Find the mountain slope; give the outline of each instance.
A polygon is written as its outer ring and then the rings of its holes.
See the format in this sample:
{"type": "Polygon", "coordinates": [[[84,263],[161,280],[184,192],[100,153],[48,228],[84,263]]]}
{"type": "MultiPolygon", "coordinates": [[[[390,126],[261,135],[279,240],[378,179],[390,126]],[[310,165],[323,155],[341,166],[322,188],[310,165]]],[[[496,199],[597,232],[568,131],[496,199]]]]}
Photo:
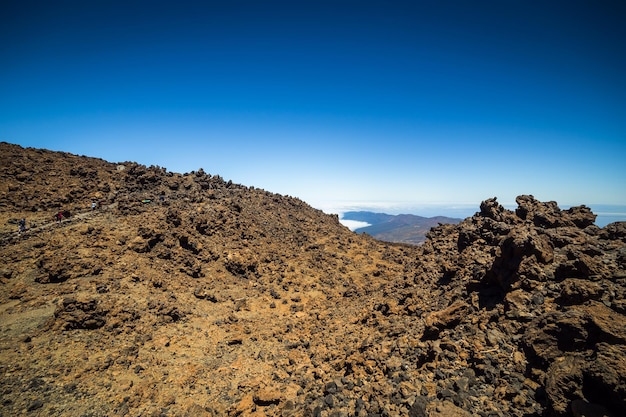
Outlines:
{"type": "Polygon", "coordinates": [[[1,143],[0,148],[0,192],[2,196],[0,242],[0,358],[3,415],[177,416],[500,415],[583,415],[589,408],[612,416],[625,415],[626,311],[626,224],[616,223],[601,229],[593,225],[594,215],[584,205],[567,210],[520,195],[516,212],[506,210],[493,199],[482,202],[479,213],[457,224],[432,228],[422,246],[386,243],[351,232],[332,217],[299,200],[228,182],[200,171],[182,175],[129,162],[120,164],[1,143]],[[70,211],[70,217],[57,224],[52,217],[59,210],[70,211]],[[17,219],[26,217],[28,231],[17,234],[17,219]],[[99,200],[99,208],[90,210],[91,199],[99,200]]]}
{"type": "Polygon", "coordinates": [[[429,230],[441,224],[458,224],[462,219],[451,218],[443,216],[439,216],[428,218],[410,214],[391,215],[383,213],[376,213],[364,211],[345,212],[341,219],[365,222],[370,225],[355,229],[356,233],[366,233],[380,240],[391,242],[415,244],[423,243],[429,230]]]}

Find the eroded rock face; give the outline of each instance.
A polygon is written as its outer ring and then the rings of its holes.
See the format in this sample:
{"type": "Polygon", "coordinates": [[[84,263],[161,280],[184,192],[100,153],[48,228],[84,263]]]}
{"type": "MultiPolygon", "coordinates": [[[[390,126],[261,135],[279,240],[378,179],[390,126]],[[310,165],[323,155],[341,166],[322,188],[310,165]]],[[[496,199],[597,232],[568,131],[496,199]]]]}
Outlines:
{"type": "Polygon", "coordinates": [[[0,371],[3,376],[3,409],[7,414],[74,415],[339,416],[404,415],[555,416],[626,415],[626,325],[626,223],[615,223],[601,229],[592,224],[596,216],[584,205],[561,211],[557,204],[520,195],[517,210],[506,210],[494,198],[483,201],[477,214],[459,224],[434,227],[423,246],[390,244],[348,231],[335,216],[326,215],[299,200],[231,183],[201,170],[183,175],[129,162],[121,164],[0,143],[0,262],[0,371]],[[17,236],[15,219],[27,217],[28,232],[17,236]],[[57,224],[52,217],[61,208],[73,214],[57,224]],[[90,208],[94,197],[100,205],[90,208]]]}
{"type": "Polygon", "coordinates": [[[519,386],[519,381],[531,381],[522,385],[521,394],[537,399],[546,415],[573,415],[585,407],[605,409],[619,416],[626,412],[620,395],[600,395],[601,390],[612,393],[622,392],[625,380],[617,378],[614,372],[606,372],[606,379],[613,383],[599,382],[598,360],[609,345],[611,361],[626,363],[621,353],[626,327],[624,320],[624,288],[622,224],[612,224],[601,230],[594,225],[595,215],[583,206],[563,211],[554,202],[542,203],[529,196],[520,196],[517,200],[519,207],[514,213],[506,211],[493,198],[482,203],[480,213],[464,221],[457,227],[433,232],[429,252],[439,245],[436,239],[458,240],[456,249],[449,244],[445,253],[438,249],[437,263],[449,278],[445,282],[446,291],[458,291],[460,297],[473,300],[474,311],[461,325],[473,326],[470,334],[450,329],[439,333],[439,339],[450,335],[454,341],[481,347],[468,365],[481,372],[492,382],[499,382],[509,387],[519,386]]]}

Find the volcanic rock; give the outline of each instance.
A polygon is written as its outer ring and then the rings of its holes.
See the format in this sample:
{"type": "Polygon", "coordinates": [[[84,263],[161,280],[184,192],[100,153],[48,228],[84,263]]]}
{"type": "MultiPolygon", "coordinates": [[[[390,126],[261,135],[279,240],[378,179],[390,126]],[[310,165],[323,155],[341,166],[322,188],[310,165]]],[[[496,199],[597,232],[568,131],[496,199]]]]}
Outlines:
{"type": "Polygon", "coordinates": [[[446,224],[432,228],[422,246],[384,242],[348,231],[334,215],[327,215],[297,199],[230,182],[202,170],[181,174],[130,162],[112,163],[98,159],[0,143],[0,362],[2,415],[179,416],[402,416],[476,415],[481,416],[626,416],[626,223],[613,223],[601,229],[594,224],[595,216],[585,205],[561,211],[556,202],[540,202],[530,195],[517,197],[518,209],[509,211],[491,197],[480,204],[480,211],[456,225],[446,224]],[[17,220],[27,218],[27,232],[18,233],[17,220]],[[61,210],[72,214],[58,223],[53,216],[61,210]]]}

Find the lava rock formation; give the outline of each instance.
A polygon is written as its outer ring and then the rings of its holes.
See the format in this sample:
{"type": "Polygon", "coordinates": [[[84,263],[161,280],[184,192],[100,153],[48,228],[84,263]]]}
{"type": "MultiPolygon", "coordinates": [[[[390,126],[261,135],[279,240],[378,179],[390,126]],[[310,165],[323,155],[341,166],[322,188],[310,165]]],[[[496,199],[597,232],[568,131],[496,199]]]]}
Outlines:
{"type": "Polygon", "coordinates": [[[483,202],[478,212],[457,225],[435,226],[422,246],[388,243],[349,231],[332,215],[327,215],[298,199],[232,183],[202,170],[183,174],[129,162],[115,164],[98,159],[0,143],[0,335],[1,415],[82,416],[527,416],[626,416],[626,222],[597,228],[594,215],[585,205],[562,211],[555,202],[539,202],[531,196],[518,196],[516,211],[505,210],[494,197],[483,202]],[[27,219],[27,231],[18,232],[18,220],[27,219]],[[69,214],[58,223],[53,216],[61,210],[69,214]]]}

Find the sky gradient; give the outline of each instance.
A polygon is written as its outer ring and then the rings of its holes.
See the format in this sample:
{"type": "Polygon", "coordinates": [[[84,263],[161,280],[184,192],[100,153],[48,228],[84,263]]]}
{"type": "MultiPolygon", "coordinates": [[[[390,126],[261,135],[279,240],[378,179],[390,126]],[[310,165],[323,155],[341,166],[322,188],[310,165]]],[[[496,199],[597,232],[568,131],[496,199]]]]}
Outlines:
{"type": "Polygon", "coordinates": [[[12,0],[0,2],[0,141],[102,158],[112,162],[135,161],[182,173],[202,169],[241,184],[298,197],[316,207],[381,205],[470,204],[477,207],[483,199],[495,196],[508,205],[520,194],[532,194],[540,200],[555,200],[561,205],[626,204],[626,3],[619,1],[289,1],[23,1],[12,0]]]}

